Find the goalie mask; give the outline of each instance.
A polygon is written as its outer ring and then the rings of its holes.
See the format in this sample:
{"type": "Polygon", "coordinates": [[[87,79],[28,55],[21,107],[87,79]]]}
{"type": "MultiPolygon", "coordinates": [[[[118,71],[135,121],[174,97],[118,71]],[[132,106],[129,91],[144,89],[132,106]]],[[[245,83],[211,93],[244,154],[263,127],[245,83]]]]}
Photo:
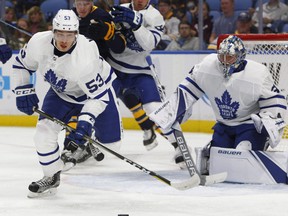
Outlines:
{"type": "Polygon", "coordinates": [[[242,41],[240,38],[234,35],[230,35],[230,36],[223,40],[220,44],[219,48],[217,52],[218,54],[218,59],[223,67],[223,71],[224,75],[225,78],[229,78],[234,71],[244,62],[246,55],[246,50],[242,41]]]}
{"type": "Polygon", "coordinates": [[[60,9],[55,16],[53,20],[53,32],[55,32],[55,30],[64,31],[76,31],[78,34],[79,28],[79,22],[78,18],[75,13],[71,10],[64,9],[60,9]]]}

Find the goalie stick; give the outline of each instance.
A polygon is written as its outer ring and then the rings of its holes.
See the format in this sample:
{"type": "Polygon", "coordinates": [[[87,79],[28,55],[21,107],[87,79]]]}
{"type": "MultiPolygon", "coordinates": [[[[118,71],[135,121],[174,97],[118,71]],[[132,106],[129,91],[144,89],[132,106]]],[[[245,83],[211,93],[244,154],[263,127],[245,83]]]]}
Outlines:
{"type": "MultiPolygon", "coordinates": [[[[213,175],[200,175],[200,174],[197,169],[194,161],[190,153],[182,131],[179,123],[177,121],[172,127],[175,138],[179,147],[181,153],[183,157],[191,177],[198,178],[199,182],[198,184],[203,185],[207,185],[221,182],[225,181],[226,177],[227,177],[227,173],[221,173],[213,175]]],[[[152,72],[152,75],[155,81],[162,102],[165,101],[165,93],[163,89],[160,81],[158,77],[156,69],[153,63],[150,55],[146,56],[146,60],[152,72]]]]}
{"type": "MultiPolygon", "coordinates": [[[[176,189],[181,190],[185,190],[199,185],[199,176],[197,179],[197,176],[193,176],[186,180],[182,182],[172,182],[166,178],[144,167],[137,163],[118,153],[114,151],[102,144],[100,142],[90,138],[90,137],[86,135],[85,134],[84,139],[90,143],[99,147],[110,153],[120,159],[137,168],[147,174],[155,178],[161,182],[163,182],[168,185],[176,189]]],[[[35,112],[63,127],[70,132],[75,130],[74,128],[70,126],[58,119],[36,108],[33,108],[35,112]]]]}

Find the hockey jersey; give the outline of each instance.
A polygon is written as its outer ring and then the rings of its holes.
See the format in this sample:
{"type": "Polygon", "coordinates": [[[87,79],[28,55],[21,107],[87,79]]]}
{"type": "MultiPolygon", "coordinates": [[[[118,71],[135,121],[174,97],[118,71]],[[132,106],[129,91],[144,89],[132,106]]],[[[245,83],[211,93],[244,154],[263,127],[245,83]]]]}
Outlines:
{"type": "Polygon", "coordinates": [[[86,110],[90,110],[96,117],[104,108],[99,111],[99,104],[104,107],[109,98],[107,92],[116,76],[112,71],[110,66],[99,54],[97,46],[95,42],[86,38],[82,35],[78,35],[75,47],[62,56],[57,56],[54,54],[53,35],[52,31],[38,32],[32,37],[26,46],[22,49],[20,51],[13,66],[13,87],[21,86],[29,84],[30,75],[35,72],[40,73],[44,78],[48,82],[59,97],[66,101],[73,103],[85,104],[84,106],[86,110]]]}
{"type": "MultiPolygon", "coordinates": [[[[124,29],[120,32],[125,36],[127,44],[123,53],[117,54],[112,51],[110,55],[107,60],[112,67],[119,71],[126,73],[140,73],[151,74],[151,72],[145,58],[156,47],[160,40],[163,33],[165,23],[162,16],[159,11],[149,4],[145,9],[139,11],[143,16],[143,21],[141,27],[135,31],[131,29],[124,29]]],[[[126,4],[122,4],[121,6],[128,7],[132,8],[131,2],[126,4]]]]}
{"type": "Polygon", "coordinates": [[[287,104],[284,95],[279,91],[278,87],[274,84],[273,79],[266,66],[251,60],[246,60],[247,62],[243,70],[234,73],[228,78],[224,78],[222,65],[220,64],[216,54],[211,54],[204,58],[202,62],[194,67],[186,78],[178,87],[187,93],[192,100],[196,101],[205,93],[209,99],[213,110],[215,114],[216,120],[226,125],[233,126],[245,123],[252,123],[250,116],[253,113],[258,113],[261,111],[268,111],[277,116],[278,112],[283,116],[285,115],[287,104]]]}

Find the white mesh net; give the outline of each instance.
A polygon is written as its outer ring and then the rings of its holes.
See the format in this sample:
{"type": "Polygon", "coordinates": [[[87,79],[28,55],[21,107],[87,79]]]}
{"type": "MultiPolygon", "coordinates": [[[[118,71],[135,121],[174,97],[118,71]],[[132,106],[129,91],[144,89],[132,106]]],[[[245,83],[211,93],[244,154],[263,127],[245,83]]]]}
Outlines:
{"type": "MultiPolygon", "coordinates": [[[[286,97],[287,100],[288,96],[288,63],[287,59],[288,51],[288,34],[246,34],[242,35],[238,35],[243,41],[247,50],[247,58],[258,62],[263,64],[267,66],[274,80],[275,84],[279,87],[286,97]]],[[[278,151],[285,150],[283,151],[288,151],[288,127],[287,125],[284,131],[283,138],[280,144],[276,149],[278,151]]],[[[218,46],[222,40],[229,35],[221,35],[218,39],[218,46]]],[[[286,122],[288,122],[288,114],[285,117],[286,122]]]]}

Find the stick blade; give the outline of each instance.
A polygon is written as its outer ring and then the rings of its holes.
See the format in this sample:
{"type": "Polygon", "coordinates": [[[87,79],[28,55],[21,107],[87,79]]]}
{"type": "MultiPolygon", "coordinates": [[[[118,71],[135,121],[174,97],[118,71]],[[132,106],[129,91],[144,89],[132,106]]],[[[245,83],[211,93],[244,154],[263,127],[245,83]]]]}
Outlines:
{"type": "Polygon", "coordinates": [[[171,182],[171,186],[175,188],[175,189],[182,190],[186,190],[194,187],[199,186],[200,182],[201,182],[200,179],[199,175],[196,174],[194,175],[187,180],[182,182],[171,182]]]}
{"type": "Polygon", "coordinates": [[[208,176],[202,175],[201,177],[201,181],[200,185],[206,185],[204,186],[208,185],[224,182],[226,180],[227,176],[227,172],[221,172],[223,173],[219,173],[211,175],[206,175],[208,176]]]}

